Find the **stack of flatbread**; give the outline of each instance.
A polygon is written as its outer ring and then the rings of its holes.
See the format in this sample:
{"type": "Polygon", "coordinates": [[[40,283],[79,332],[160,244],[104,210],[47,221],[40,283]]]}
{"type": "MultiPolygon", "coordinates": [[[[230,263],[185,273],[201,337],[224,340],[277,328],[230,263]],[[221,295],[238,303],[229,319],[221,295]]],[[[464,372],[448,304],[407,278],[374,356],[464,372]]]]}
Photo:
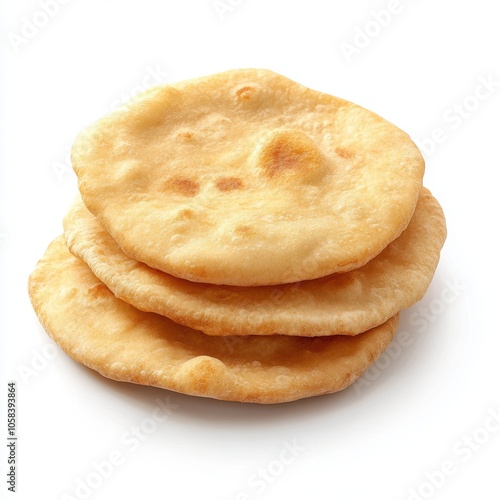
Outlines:
{"type": "Polygon", "coordinates": [[[28,286],[32,304],[48,334],[74,359],[112,379],[165,388],[182,393],[241,402],[276,403],[338,391],[352,384],[388,346],[396,333],[399,311],[421,300],[433,277],[447,232],[441,206],[422,184],[425,161],[408,135],[376,114],[347,101],[305,87],[269,70],[236,70],[149,90],[82,132],[73,144],[72,163],[78,177],[80,195],[64,219],[64,235],[53,241],[31,275],[28,286]]]}

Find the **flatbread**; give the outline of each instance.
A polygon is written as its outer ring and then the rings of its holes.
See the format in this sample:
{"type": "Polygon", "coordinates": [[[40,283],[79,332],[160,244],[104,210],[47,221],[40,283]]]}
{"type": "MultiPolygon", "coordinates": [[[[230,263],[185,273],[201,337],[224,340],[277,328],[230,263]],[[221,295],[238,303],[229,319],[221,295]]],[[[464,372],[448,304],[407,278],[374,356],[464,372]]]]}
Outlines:
{"type": "Polygon", "coordinates": [[[115,297],[104,284],[97,279],[84,262],[70,254],[65,245],[63,238],[59,236],[49,247],[29,279],[29,293],[34,309],[47,332],[73,359],[112,379],[159,387],[193,395],[236,401],[262,403],[277,403],[338,391],[352,384],[389,344],[395,333],[398,321],[397,316],[380,326],[356,337],[337,336],[318,338],[306,338],[286,336],[260,337],[209,337],[198,331],[183,327],[162,316],[141,311],[115,297]]]}
{"type": "Polygon", "coordinates": [[[408,135],[376,114],[345,100],[309,89],[269,70],[236,70],[149,90],[78,135],[72,150],[72,160],[85,204],[129,256],[174,276],[198,282],[244,286],[268,285],[295,282],[359,268],[378,254],[405,229],[413,213],[422,183],[424,164],[421,154],[408,135]]]}
{"type": "Polygon", "coordinates": [[[117,244],[82,203],[81,199],[77,200],[66,216],[64,222],[66,243],[73,254],[85,261],[96,275],[120,298],[142,310],[160,314],[210,335],[268,335],[278,333],[305,336],[331,335],[335,333],[350,335],[358,334],[384,322],[402,309],[410,306],[422,298],[432,279],[446,235],[444,215],[438,201],[423,187],[413,218],[405,231],[380,254],[363,267],[349,272],[300,283],[267,287],[239,287],[196,283],[176,278],[151,268],[126,256],[117,244]]]}

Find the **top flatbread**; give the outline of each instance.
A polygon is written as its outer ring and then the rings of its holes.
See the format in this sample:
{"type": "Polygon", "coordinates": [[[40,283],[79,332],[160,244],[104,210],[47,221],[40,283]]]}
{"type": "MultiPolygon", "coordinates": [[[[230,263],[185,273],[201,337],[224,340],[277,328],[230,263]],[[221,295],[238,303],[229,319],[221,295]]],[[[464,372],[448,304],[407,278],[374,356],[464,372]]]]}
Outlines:
{"type": "Polygon", "coordinates": [[[72,149],[72,160],[85,204],[130,257],[175,276],[194,281],[245,286],[279,284],[315,278],[360,267],[378,254],[405,229],[413,213],[421,187],[424,168],[422,156],[407,134],[372,112],[339,98],[312,90],[270,71],[250,69],[232,71],[172,85],[153,88],[93,125],[79,135],[72,149]]]}

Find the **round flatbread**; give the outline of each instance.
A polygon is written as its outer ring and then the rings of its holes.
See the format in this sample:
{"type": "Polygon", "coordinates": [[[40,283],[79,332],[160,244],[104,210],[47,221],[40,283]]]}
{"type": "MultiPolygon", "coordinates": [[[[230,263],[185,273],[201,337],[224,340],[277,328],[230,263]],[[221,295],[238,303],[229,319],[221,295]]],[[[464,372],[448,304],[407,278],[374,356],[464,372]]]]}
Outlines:
{"type": "Polygon", "coordinates": [[[73,359],[112,379],[159,387],[188,394],[227,400],[262,403],[278,403],[338,391],[352,384],[375,360],[389,344],[395,333],[398,321],[397,316],[380,326],[356,337],[338,336],[318,338],[309,338],[282,336],[262,337],[209,337],[198,331],[181,326],[162,316],[141,311],[115,297],[103,283],[99,281],[84,262],[70,254],[65,245],[63,238],[59,237],[49,247],[29,279],[29,293],[34,309],[47,332],[73,359]]]}
{"type": "Polygon", "coordinates": [[[316,278],[360,267],[378,254],[405,229],[413,213],[422,183],[424,164],[421,154],[408,135],[376,114],[345,100],[307,88],[271,71],[249,69],[231,71],[173,85],[150,89],[81,133],[72,147],[72,159],[84,203],[130,257],[177,277],[200,282],[246,286],[281,284],[316,278]]]}
{"type": "Polygon", "coordinates": [[[407,229],[380,254],[360,269],[310,281],[266,287],[241,287],[196,283],[174,277],[149,267],[126,256],[117,244],[79,199],[66,215],[64,222],[66,243],[73,254],[85,261],[96,275],[120,298],[140,309],[160,314],[210,335],[267,335],[282,333],[289,335],[316,336],[338,334],[351,335],[358,334],[382,323],[404,308],[409,307],[422,298],[432,280],[446,235],[445,219],[440,205],[427,189],[423,188],[413,217],[407,229]]]}

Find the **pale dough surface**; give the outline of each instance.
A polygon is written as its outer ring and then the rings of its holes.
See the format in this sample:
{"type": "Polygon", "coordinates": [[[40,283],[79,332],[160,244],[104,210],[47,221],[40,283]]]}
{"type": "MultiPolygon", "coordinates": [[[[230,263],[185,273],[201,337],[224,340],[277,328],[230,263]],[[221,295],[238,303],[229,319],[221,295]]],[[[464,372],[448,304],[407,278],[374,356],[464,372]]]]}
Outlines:
{"type": "Polygon", "coordinates": [[[316,278],[360,267],[378,254],[405,229],[413,213],[422,184],[424,161],[418,149],[406,133],[374,113],[347,101],[306,87],[268,70],[236,70],[149,90],[82,132],[72,147],[72,159],[84,203],[130,257],[177,277],[199,282],[245,286],[281,284],[316,278]]]}

